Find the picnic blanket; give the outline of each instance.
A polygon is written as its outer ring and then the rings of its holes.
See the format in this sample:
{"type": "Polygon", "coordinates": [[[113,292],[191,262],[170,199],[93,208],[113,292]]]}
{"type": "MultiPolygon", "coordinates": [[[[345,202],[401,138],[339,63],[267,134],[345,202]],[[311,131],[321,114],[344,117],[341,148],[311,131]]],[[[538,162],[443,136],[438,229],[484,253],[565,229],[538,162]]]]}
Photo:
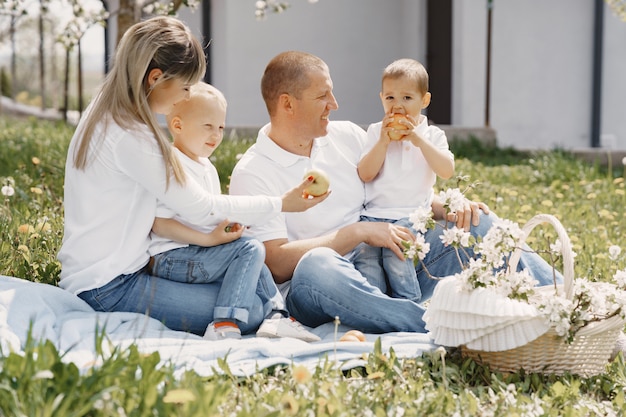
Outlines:
{"type": "MultiPolygon", "coordinates": [[[[83,372],[103,361],[96,351],[96,338],[103,333],[107,342],[101,345],[105,352],[114,348],[125,349],[134,344],[143,353],[159,352],[162,364],[173,365],[178,376],[190,368],[203,377],[222,372],[217,361],[225,360],[232,374],[238,376],[247,376],[273,365],[286,364],[303,365],[312,370],[327,361],[344,370],[364,365],[363,353],[373,353],[375,341],[380,337],[382,352],[388,352],[391,347],[399,358],[419,357],[423,352],[437,348],[427,334],[419,333],[398,332],[379,335],[367,334],[365,342],[335,342],[335,324],[329,323],[312,330],[323,339],[313,344],[290,338],[269,339],[246,336],[241,340],[208,341],[189,333],[171,330],[158,321],[142,314],[113,312],[109,313],[97,312],[78,297],[56,286],[32,282],[14,277],[0,276],[0,355],[5,355],[9,352],[23,353],[29,332],[35,341],[48,340],[55,344],[66,362],[72,362],[83,372]]],[[[349,328],[339,325],[337,339],[349,328]]]]}

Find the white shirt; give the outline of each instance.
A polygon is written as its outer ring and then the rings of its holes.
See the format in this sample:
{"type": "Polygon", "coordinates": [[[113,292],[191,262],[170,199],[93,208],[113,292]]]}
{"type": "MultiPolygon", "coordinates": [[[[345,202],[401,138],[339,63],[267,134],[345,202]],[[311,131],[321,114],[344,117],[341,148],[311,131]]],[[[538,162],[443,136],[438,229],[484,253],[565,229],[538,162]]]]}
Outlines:
{"type": "MultiPolygon", "coordinates": [[[[363,214],[369,216],[396,220],[410,215],[416,208],[430,206],[434,197],[433,187],[436,181],[436,175],[426,161],[420,149],[408,141],[390,141],[384,163],[377,177],[372,181],[365,184],[366,200],[363,214]]],[[[419,136],[433,144],[436,148],[448,152],[451,159],[455,158],[450,151],[445,133],[439,128],[428,124],[426,117],[421,116],[419,124],[415,127],[415,131],[419,136]]],[[[363,155],[370,151],[379,139],[382,125],[382,121],[369,126],[367,133],[367,142],[363,155]]]]}
{"type": "Polygon", "coordinates": [[[75,294],[104,285],[119,275],[136,272],[148,262],[149,235],[156,212],[157,199],[194,224],[205,225],[215,224],[216,219],[229,218],[246,224],[250,218],[280,212],[282,204],[280,197],[259,197],[237,198],[208,193],[192,178],[187,178],[186,185],[181,186],[172,178],[166,191],[165,168],[163,158],[153,135],[145,125],[139,125],[136,130],[127,131],[111,121],[104,132],[104,121],[97,126],[88,156],[88,164],[85,170],[76,169],[73,162],[78,133],[82,130],[85,118],[82,119],[70,144],[66,163],[64,200],[65,212],[65,226],[63,242],[57,258],[62,264],[60,286],[75,294]]]}
{"type": "Polygon", "coordinates": [[[314,139],[310,157],[299,156],[286,151],[280,147],[267,136],[269,125],[264,126],[259,132],[256,143],[249,148],[234,168],[229,189],[231,194],[247,195],[254,194],[272,195],[281,194],[298,184],[308,170],[314,167],[326,172],[330,181],[331,195],[322,203],[302,213],[282,213],[263,224],[249,228],[252,235],[261,241],[280,239],[299,240],[323,235],[358,221],[363,206],[364,196],[363,183],[358,176],[357,166],[366,138],[365,131],[357,125],[350,122],[329,122],[327,136],[314,139]]]}
{"type": "MultiPolygon", "coordinates": [[[[183,153],[177,148],[172,149],[177,155],[185,171],[188,176],[195,179],[207,192],[217,195],[221,194],[221,189],[218,172],[208,158],[203,158],[198,161],[193,160],[183,153]]],[[[156,217],[167,218],[173,218],[185,225],[205,233],[210,233],[222,219],[213,218],[214,221],[210,224],[201,226],[190,224],[187,220],[180,216],[160,201],[157,202],[156,217]]],[[[151,242],[148,254],[153,255],[177,248],[189,246],[188,245],[158,236],[151,232],[151,242]]]]}

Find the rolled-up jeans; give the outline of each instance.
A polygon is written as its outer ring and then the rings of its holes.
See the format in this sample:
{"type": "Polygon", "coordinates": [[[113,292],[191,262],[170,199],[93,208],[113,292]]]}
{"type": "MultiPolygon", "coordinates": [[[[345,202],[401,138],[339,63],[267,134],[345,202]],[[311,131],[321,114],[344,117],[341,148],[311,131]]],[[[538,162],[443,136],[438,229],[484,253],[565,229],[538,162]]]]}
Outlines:
{"type": "MultiPolygon", "coordinates": [[[[338,317],[342,324],[370,333],[381,333],[398,331],[425,332],[423,316],[426,307],[410,300],[390,297],[369,282],[354,266],[354,257],[359,255],[357,250],[345,256],[341,256],[332,249],[322,247],[310,250],[301,259],[295,269],[287,299],[287,307],[293,316],[303,324],[313,327],[332,321],[338,317]]],[[[462,270],[454,249],[443,244],[440,238],[442,228],[427,231],[425,235],[426,240],[432,247],[423,261],[430,274],[435,277],[449,277],[462,270]]],[[[553,267],[537,254],[524,252],[518,265],[518,270],[527,268],[540,285],[552,284],[553,280],[553,267]]],[[[430,298],[439,280],[431,278],[420,263],[416,270],[423,302],[430,298]]],[[[496,217],[492,214],[488,215],[482,214],[479,225],[471,228],[471,233],[482,236],[488,231],[496,217]]],[[[557,281],[562,282],[562,276],[557,273],[557,281]]],[[[470,250],[467,255],[474,256],[470,250]]]]}
{"type": "Polygon", "coordinates": [[[217,318],[236,320],[243,334],[255,331],[263,320],[272,311],[285,311],[285,305],[268,268],[264,263],[264,246],[255,239],[241,238],[233,242],[212,247],[188,246],[172,250],[155,255],[152,272],[146,267],[132,274],[120,275],[102,287],[80,293],[80,297],[98,311],[118,311],[143,313],[161,321],[171,329],[203,334],[208,324],[217,318]]]}

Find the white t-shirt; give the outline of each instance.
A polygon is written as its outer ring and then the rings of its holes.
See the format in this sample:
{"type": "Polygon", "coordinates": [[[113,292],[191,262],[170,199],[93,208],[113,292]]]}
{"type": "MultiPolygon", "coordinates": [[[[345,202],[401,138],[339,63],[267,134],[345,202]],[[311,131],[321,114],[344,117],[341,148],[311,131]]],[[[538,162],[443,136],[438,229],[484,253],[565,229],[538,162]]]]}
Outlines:
{"type": "Polygon", "coordinates": [[[156,212],[157,199],[195,225],[212,225],[217,219],[232,218],[248,223],[249,217],[279,213],[282,205],[280,197],[257,197],[237,198],[209,193],[192,178],[188,178],[183,187],[172,178],[166,190],[166,176],[163,158],[153,135],[145,125],[138,125],[135,130],[126,130],[111,121],[104,131],[105,121],[97,126],[91,145],[86,170],[78,170],[73,163],[78,133],[83,129],[84,117],[70,144],[66,163],[64,200],[65,214],[64,237],[58,258],[62,265],[60,287],[75,294],[104,285],[119,275],[136,272],[148,262],[149,235],[156,212]]]}
{"type": "Polygon", "coordinates": [[[263,224],[249,228],[252,235],[261,241],[280,239],[299,240],[323,235],[358,221],[364,203],[364,190],[363,183],[358,176],[357,166],[366,138],[365,131],[357,125],[350,122],[334,121],[328,124],[328,133],[325,137],[315,138],[310,157],[299,156],[286,151],[280,147],[267,136],[269,125],[264,126],[259,132],[256,143],[245,153],[233,170],[229,189],[231,194],[248,195],[254,194],[273,195],[281,194],[301,182],[306,172],[312,168],[322,169],[328,174],[332,193],[324,202],[302,213],[282,213],[263,224]]]}
{"type": "MultiPolygon", "coordinates": [[[[410,215],[416,208],[430,206],[434,197],[433,187],[436,181],[436,175],[426,161],[420,149],[408,141],[390,141],[384,163],[377,177],[372,181],[365,184],[366,199],[363,214],[369,216],[396,220],[410,215]]],[[[428,124],[426,117],[422,116],[419,124],[415,127],[415,131],[419,136],[432,143],[436,148],[448,152],[451,159],[455,158],[450,151],[445,133],[439,128],[428,124]]],[[[364,150],[363,155],[370,151],[379,139],[382,125],[382,121],[369,126],[367,133],[367,143],[364,150]]]]}

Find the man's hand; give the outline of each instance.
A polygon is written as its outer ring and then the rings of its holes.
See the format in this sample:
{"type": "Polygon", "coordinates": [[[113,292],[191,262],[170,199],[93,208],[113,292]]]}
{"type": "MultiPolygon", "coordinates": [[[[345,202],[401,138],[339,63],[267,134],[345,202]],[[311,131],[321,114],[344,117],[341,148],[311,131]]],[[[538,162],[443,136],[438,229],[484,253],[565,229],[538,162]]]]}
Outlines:
{"type": "Polygon", "coordinates": [[[408,228],[385,222],[359,222],[358,224],[362,227],[361,231],[364,237],[363,242],[375,247],[382,247],[387,248],[393,251],[399,259],[405,260],[403,242],[414,243],[415,237],[408,228]]]}
{"type": "Polygon", "coordinates": [[[446,220],[450,222],[454,222],[458,228],[462,228],[466,231],[469,231],[471,225],[478,226],[480,221],[480,211],[482,211],[486,214],[489,214],[489,209],[487,205],[481,202],[476,202],[466,199],[463,210],[458,210],[456,214],[450,213],[446,220]]]}

